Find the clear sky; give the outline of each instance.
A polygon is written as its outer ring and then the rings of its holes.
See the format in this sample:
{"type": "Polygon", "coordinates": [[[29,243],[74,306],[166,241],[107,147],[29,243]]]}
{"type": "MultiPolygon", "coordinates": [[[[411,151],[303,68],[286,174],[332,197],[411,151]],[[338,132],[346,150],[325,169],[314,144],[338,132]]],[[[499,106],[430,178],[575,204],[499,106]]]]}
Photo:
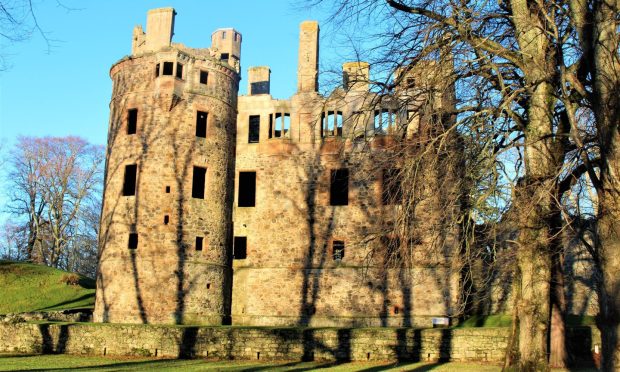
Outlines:
{"type": "MultiPolygon", "coordinates": [[[[249,66],[269,65],[272,69],[271,90],[274,98],[289,98],[296,88],[296,72],[299,22],[307,19],[324,20],[325,16],[315,9],[301,9],[302,1],[273,0],[181,1],[173,0],[131,1],[114,0],[96,1],[60,0],[69,10],[59,6],[56,0],[34,0],[36,15],[39,23],[52,41],[53,49],[48,53],[43,38],[36,34],[26,41],[11,45],[0,45],[0,51],[7,57],[8,69],[0,72],[0,137],[9,147],[18,135],[39,136],[55,136],[78,135],[95,144],[105,144],[112,84],[108,74],[111,65],[131,52],[132,30],[137,23],[146,26],[146,13],[148,9],[171,6],[176,9],[174,41],[198,48],[210,46],[210,35],[216,28],[233,27],[243,35],[241,56],[242,74],[240,93],[244,94],[247,87],[246,73],[249,66]]],[[[321,60],[329,56],[329,30],[321,23],[321,60]]]]}

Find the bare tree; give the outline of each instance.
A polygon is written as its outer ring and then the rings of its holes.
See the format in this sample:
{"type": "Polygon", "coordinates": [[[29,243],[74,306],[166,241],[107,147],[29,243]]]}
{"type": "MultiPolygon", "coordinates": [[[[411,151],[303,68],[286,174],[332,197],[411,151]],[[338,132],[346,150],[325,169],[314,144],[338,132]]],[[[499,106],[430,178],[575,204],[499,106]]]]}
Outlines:
{"type": "MultiPolygon", "coordinates": [[[[61,268],[81,271],[82,258],[86,257],[92,261],[96,255],[92,253],[96,246],[96,222],[92,216],[99,213],[98,206],[100,202],[103,150],[100,146],[95,146],[78,137],[47,137],[41,138],[21,137],[12,152],[9,160],[10,172],[9,184],[10,194],[9,212],[14,216],[16,221],[21,221],[27,233],[26,255],[27,259],[61,268]]],[[[92,274],[94,262],[86,263],[91,269],[85,270],[92,274]]]]}
{"type": "MultiPolygon", "coordinates": [[[[517,179],[510,200],[518,233],[514,247],[518,264],[518,303],[516,308],[519,342],[519,365],[525,369],[546,368],[550,320],[552,311],[561,311],[561,296],[556,295],[550,283],[561,282],[561,273],[554,272],[554,260],[561,260],[561,245],[558,239],[563,226],[563,196],[572,185],[587,176],[596,186],[599,146],[594,142],[596,131],[583,129],[577,119],[579,110],[593,103],[602,149],[615,147],[607,140],[617,135],[618,115],[612,110],[618,107],[617,100],[610,92],[617,88],[618,4],[584,0],[580,2],[503,0],[498,2],[467,2],[410,0],[378,2],[358,0],[337,2],[333,10],[339,25],[353,24],[359,41],[365,29],[372,31],[371,65],[386,74],[416,65],[441,48],[450,48],[455,67],[453,76],[458,98],[454,113],[458,118],[455,125],[461,133],[471,137],[478,133],[484,133],[477,145],[492,149],[484,153],[492,161],[486,171],[496,173],[498,161],[506,165],[504,156],[508,153],[517,154],[511,162],[516,169],[504,175],[503,180],[517,179]],[[604,114],[607,127],[602,127],[596,113],[596,102],[605,102],[604,114]],[[588,60],[595,60],[596,69],[588,65],[588,60]]],[[[604,269],[607,286],[603,298],[618,299],[617,259],[612,259],[618,239],[614,232],[607,241],[611,247],[605,262],[612,269],[604,269]]],[[[551,348],[551,362],[559,366],[566,363],[565,343],[556,339],[551,348]]],[[[388,90],[400,83],[396,80],[378,85],[379,89],[388,90]]],[[[610,312],[608,320],[617,330],[617,309],[610,312]]],[[[617,190],[615,172],[610,172],[609,190],[617,190]]],[[[563,327],[562,316],[554,316],[554,326],[563,327]]],[[[617,335],[607,345],[617,345],[617,335]]],[[[607,308],[618,309],[607,300],[607,308]]]]}

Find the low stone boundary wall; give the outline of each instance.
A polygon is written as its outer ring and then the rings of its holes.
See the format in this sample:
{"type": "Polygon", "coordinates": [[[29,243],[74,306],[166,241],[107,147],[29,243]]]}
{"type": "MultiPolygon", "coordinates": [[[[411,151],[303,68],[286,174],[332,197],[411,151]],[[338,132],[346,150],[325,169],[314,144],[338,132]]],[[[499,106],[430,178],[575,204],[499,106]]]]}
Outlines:
{"type": "MultiPolygon", "coordinates": [[[[0,324],[0,352],[33,353],[66,353],[71,354],[168,357],[259,360],[328,360],[351,361],[379,360],[386,361],[405,360],[478,361],[497,362],[503,359],[509,332],[509,328],[422,329],[373,328],[347,329],[208,327],[137,325],[82,323],[63,324],[45,323],[18,323],[14,324],[0,324]]],[[[570,338],[578,341],[587,353],[600,338],[596,330],[584,327],[570,338]]]]}

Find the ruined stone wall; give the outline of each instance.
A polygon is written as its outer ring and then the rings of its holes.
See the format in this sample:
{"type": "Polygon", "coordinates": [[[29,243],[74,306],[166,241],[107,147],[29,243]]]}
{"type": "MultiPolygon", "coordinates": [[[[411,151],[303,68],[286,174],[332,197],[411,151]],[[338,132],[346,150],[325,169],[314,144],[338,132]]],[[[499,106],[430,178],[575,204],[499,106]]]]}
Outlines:
{"type": "Polygon", "coordinates": [[[234,167],[235,124],[239,76],[235,67],[218,60],[207,50],[191,49],[176,44],[154,51],[141,52],[123,59],[113,66],[110,72],[113,84],[107,154],[104,201],[101,222],[99,264],[94,320],[99,322],[220,324],[228,319],[230,312],[230,288],[231,280],[229,242],[231,228],[234,167]],[[203,200],[192,196],[194,167],[207,168],[203,200]],[[123,196],[125,166],[137,165],[135,195],[123,196]],[[207,129],[204,138],[197,136],[196,126],[198,111],[207,113],[207,129]],[[137,109],[136,134],[128,132],[129,112],[137,109]],[[137,248],[129,249],[131,232],[137,234],[137,248]],[[164,73],[164,63],[172,63],[173,69],[169,76],[164,73]],[[196,237],[203,237],[202,251],[196,250],[196,237]],[[207,84],[200,82],[201,71],[208,73],[207,84]]]}
{"type": "MultiPolygon", "coordinates": [[[[390,266],[385,237],[390,234],[399,206],[382,204],[382,177],[384,169],[401,166],[398,136],[373,134],[373,95],[367,91],[348,91],[338,90],[327,99],[312,93],[301,93],[286,101],[273,99],[267,94],[240,96],[237,122],[236,193],[234,212],[234,236],[247,237],[247,258],[234,260],[232,320],[234,324],[257,325],[364,326],[430,326],[432,317],[451,316],[456,313],[460,294],[458,274],[445,260],[456,247],[454,229],[448,232],[444,242],[449,252],[432,250],[437,237],[432,225],[440,226],[436,218],[438,201],[425,200],[420,206],[419,234],[423,245],[416,259],[395,267],[390,266]],[[349,205],[330,206],[330,171],[343,168],[349,169],[349,205]],[[239,207],[239,172],[256,171],[256,205],[252,207],[239,207]],[[277,137],[269,133],[270,114],[290,113],[291,120],[287,135],[277,137]],[[342,111],[342,133],[321,133],[321,114],[342,111]],[[260,134],[258,143],[249,143],[249,120],[254,115],[260,116],[260,134]],[[342,260],[334,260],[334,241],[345,242],[345,254],[342,260]]],[[[429,188],[429,194],[440,195],[437,185],[429,188]]]]}
{"type": "MultiPolygon", "coordinates": [[[[402,361],[478,361],[495,363],[503,361],[510,328],[429,329],[362,328],[354,329],[247,328],[225,327],[189,327],[103,324],[42,324],[21,323],[17,324],[0,324],[0,352],[17,353],[58,353],[92,355],[178,357],[192,357],[212,359],[267,360],[402,361]]],[[[568,330],[568,340],[576,358],[590,361],[595,344],[600,346],[600,334],[596,328],[582,327],[568,330]]]]}

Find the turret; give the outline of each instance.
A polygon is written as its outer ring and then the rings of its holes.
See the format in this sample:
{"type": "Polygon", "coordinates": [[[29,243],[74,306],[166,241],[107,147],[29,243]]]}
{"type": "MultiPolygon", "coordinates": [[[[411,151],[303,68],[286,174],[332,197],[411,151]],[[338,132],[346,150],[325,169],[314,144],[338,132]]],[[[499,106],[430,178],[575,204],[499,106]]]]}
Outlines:
{"type": "Polygon", "coordinates": [[[98,322],[204,324],[219,325],[230,320],[230,291],[232,271],[230,260],[235,153],[235,129],[239,74],[221,61],[218,53],[228,53],[233,60],[239,61],[241,36],[232,29],[216,31],[214,35],[219,52],[203,48],[190,48],[171,42],[175,11],[171,7],[148,11],[146,35],[139,26],[134,29],[131,58],[123,58],[111,68],[110,75],[114,82],[111,102],[105,186],[102,211],[97,290],[94,320],[98,322]]]}
{"type": "Polygon", "coordinates": [[[215,49],[219,52],[220,59],[227,62],[232,66],[239,67],[242,35],[233,28],[220,28],[212,33],[212,43],[211,47],[215,49]]]}

